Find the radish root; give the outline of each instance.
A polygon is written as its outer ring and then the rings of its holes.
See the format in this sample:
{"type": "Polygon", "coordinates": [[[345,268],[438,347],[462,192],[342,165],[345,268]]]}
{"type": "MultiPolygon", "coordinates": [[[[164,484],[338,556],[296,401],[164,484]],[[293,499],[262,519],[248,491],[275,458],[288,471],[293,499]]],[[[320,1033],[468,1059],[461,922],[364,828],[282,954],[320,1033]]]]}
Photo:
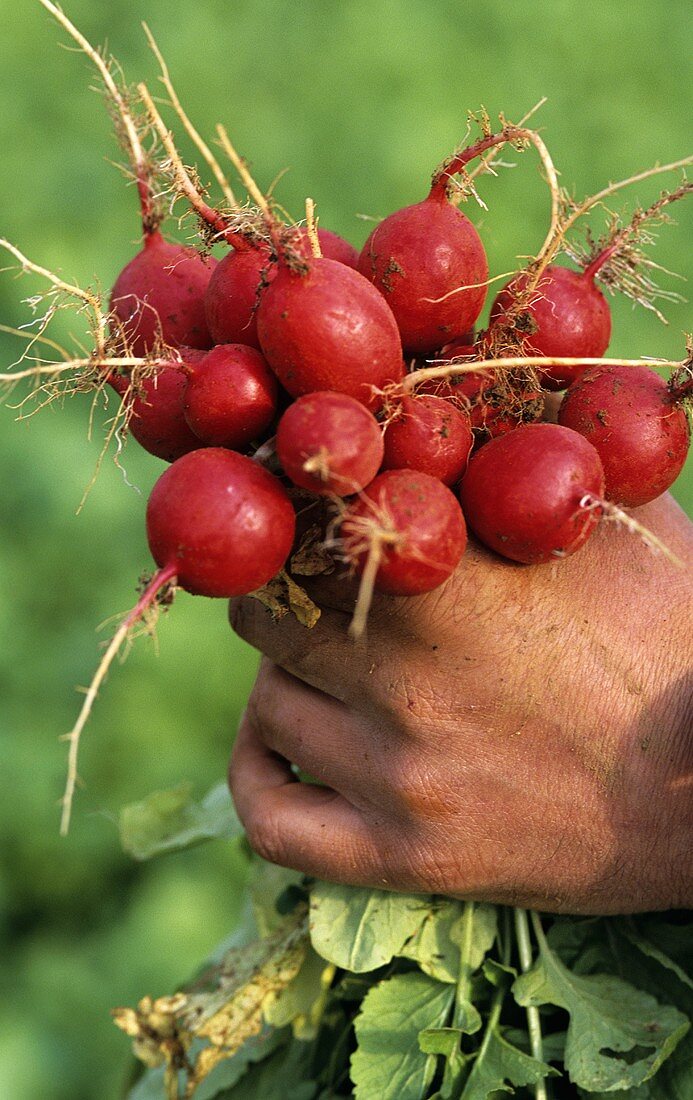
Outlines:
{"type": "Polygon", "coordinates": [[[85,699],[76,722],[71,731],[60,739],[67,741],[69,745],[68,758],[68,771],[62,803],[60,834],[64,837],[69,831],[74,793],[79,780],[77,768],[80,738],[91,712],[100,687],[114,659],[133,628],[162,597],[162,590],[175,581],[176,571],[175,564],[160,569],[149,582],[137,603],[124,618],[112,638],[86,692],[85,699]]]}

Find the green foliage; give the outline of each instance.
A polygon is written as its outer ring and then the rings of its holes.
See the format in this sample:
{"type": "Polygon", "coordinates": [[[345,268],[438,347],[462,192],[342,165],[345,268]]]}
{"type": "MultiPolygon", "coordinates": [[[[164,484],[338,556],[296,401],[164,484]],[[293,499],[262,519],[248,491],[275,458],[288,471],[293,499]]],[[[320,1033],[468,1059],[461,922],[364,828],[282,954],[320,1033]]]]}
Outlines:
{"type": "Polygon", "coordinates": [[[184,783],[170,790],[154,792],[143,801],[121,808],[119,825],[121,845],[126,852],[137,860],[146,860],[163,853],[185,849],[205,840],[218,838],[231,839],[242,835],[243,829],[232,803],[227,783],[216,785],[199,804],[191,798],[192,784],[184,783]]]}
{"type": "Polygon", "coordinates": [[[423,921],[426,911],[424,900],[418,895],[395,894],[382,891],[350,888],[328,883],[319,883],[311,893],[311,937],[316,950],[325,958],[336,965],[356,973],[372,971],[390,961],[394,955],[399,953],[406,941],[412,937],[423,921]]]}
{"type": "MultiPolygon", "coordinates": [[[[172,1022],[158,1048],[151,1043],[151,1031],[130,1030],[137,1052],[146,1033],[145,1062],[156,1049],[167,1059],[172,1041],[192,1042],[190,1060],[204,1068],[205,1043],[216,1042],[209,1020],[222,1020],[225,1057],[208,1076],[201,1072],[192,1095],[201,1100],[245,1100],[249,1096],[294,1096],[299,1100],[350,1096],[358,1100],[495,1100],[504,1092],[528,1098],[545,1078],[568,1078],[584,1097],[597,1100],[618,1090],[634,1100],[683,1100],[690,1082],[690,1052],[686,1043],[692,1010],[690,979],[678,960],[665,953],[665,940],[678,955],[689,923],[674,925],[662,920],[544,918],[532,914],[536,942],[534,964],[518,977],[519,954],[508,909],[425,896],[396,899],[388,908],[380,892],[370,892],[314,882],[295,892],[293,916],[285,914],[289,896],[282,881],[256,859],[254,873],[262,883],[263,905],[275,908],[274,929],[258,941],[220,951],[205,972],[205,986],[156,1003],[159,1014],[172,1004],[172,1022]],[[286,963],[303,930],[305,888],[310,895],[310,946],[299,969],[286,963]],[[541,1005],[540,1034],[532,1036],[525,1008],[541,1005]],[[337,923],[341,962],[334,958],[336,937],[325,934],[331,921],[337,923]],[[380,952],[375,945],[381,933],[387,945],[380,952]]],[[[161,1070],[149,1070],[129,1095],[129,1100],[148,1100],[155,1081],[161,1085],[161,1070]]],[[[193,1079],[179,1074],[177,1097],[193,1079]]]]}
{"type": "Polygon", "coordinates": [[[426,1095],[435,1070],[435,1056],[419,1047],[418,1038],[420,1031],[441,1027],[445,1024],[454,1000],[454,990],[420,973],[409,973],[395,976],[374,986],[364,1000],[355,1025],[357,1048],[351,1060],[351,1075],[357,1100],[379,1097],[383,1100],[422,1100],[426,1095]]]}
{"type": "Polygon", "coordinates": [[[672,1006],[660,1006],[653,997],[618,978],[608,975],[580,976],[564,966],[543,939],[540,943],[540,958],[532,970],[518,978],[513,987],[514,997],[522,1006],[551,1004],[564,1008],[570,1016],[565,1052],[565,1064],[571,1080],[582,1087],[596,1091],[631,1088],[650,1078],[675,1048],[691,1025],[685,1016],[672,1006]],[[630,1058],[620,1057],[630,1053],[630,1058]]]}

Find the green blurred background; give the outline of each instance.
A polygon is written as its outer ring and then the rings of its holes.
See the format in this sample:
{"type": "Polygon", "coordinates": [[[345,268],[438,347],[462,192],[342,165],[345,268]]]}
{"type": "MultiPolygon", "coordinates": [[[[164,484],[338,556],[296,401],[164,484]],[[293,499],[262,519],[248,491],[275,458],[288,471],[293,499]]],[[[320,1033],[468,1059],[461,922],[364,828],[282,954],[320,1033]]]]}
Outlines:
{"type": "MultiPolygon", "coordinates": [[[[79,701],[74,686],[87,682],[97,658],[95,626],[132,604],[137,575],[150,565],[143,529],[144,501],[163,464],[129,446],[124,458],[128,482],[108,459],[80,517],[74,514],[100,450],[102,410],[88,441],[89,399],[83,396],[17,424],[12,409],[0,408],[0,668],[2,755],[0,810],[0,1094],[4,1100],[110,1100],[120,1095],[127,1044],[109,1021],[109,1007],[172,989],[233,926],[242,885],[242,863],[221,842],[141,867],[120,854],[116,825],[119,806],[189,778],[200,796],[224,773],[230,741],[252,678],[256,656],[230,637],[223,604],[181,595],[159,629],[160,653],[145,639],[136,645],[125,668],[112,670],[85,738],[80,764],[86,788],[78,794],[71,836],[59,840],[57,803],[65,774],[65,749],[57,736],[71,726],[79,701]]],[[[286,167],[278,198],[299,218],[306,193],[316,198],[322,224],[361,244],[370,226],[357,215],[379,216],[423,196],[431,170],[465,134],[466,109],[503,110],[515,120],[544,95],[549,99],[537,119],[567,186],[581,196],[650,165],[690,153],[691,10],[683,0],[636,0],[607,4],[546,0],[511,5],[504,0],[292,0],[201,0],[173,5],[162,0],[65,0],[68,13],[94,44],[108,43],[130,80],[157,78],[139,23],[146,18],[156,35],[188,113],[207,136],[223,120],[264,188],[286,167]]],[[[76,280],[107,288],[138,245],[136,197],[110,162],[120,157],[87,59],[62,48],[69,42],[36,0],[0,0],[1,231],[35,260],[76,280]]],[[[509,270],[544,239],[548,202],[532,152],[515,169],[481,185],[490,210],[471,209],[486,242],[492,273],[509,270]]],[[[612,354],[680,357],[690,311],[684,303],[668,306],[669,327],[623,299],[616,303],[612,354]]],[[[691,206],[674,210],[677,226],[662,229],[655,256],[664,267],[690,276],[691,206]]],[[[43,288],[39,279],[0,278],[0,320],[23,325],[29,317],[20,300],[43,288]]],[[[657,179],[628,192],[618,204],[648,203],[660,193],[657,179]]],[[[675,492],[693,512],[693,468],[690,463],[675,492]]],[[[18,355],[18,342],[1,337],[4,366],[18,355]]],[[[61,317],[56,335],[70,330],[61,317]]]]}

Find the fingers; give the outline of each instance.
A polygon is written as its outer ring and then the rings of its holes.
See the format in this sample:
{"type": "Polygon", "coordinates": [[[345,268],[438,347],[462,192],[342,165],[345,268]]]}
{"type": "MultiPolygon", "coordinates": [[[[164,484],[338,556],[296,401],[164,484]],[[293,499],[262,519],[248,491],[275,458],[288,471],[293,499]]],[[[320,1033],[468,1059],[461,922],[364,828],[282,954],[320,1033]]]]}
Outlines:
{"type": "Polygon", "coordinates": [[[351,704],[368,692],[373,669],[373,661],[367,646],[356,644],[348,635],[349,615],[326,607],[316,625],[310,630],[301,624],[290,613],[276,622],[257,599],[241,598],[230,602],[230,618],[233,629],[249,644],[258,649],[274,663],[315,688],[344,703],[351,704]]]}
{"type": "Polygon", "coordinates": [[[241,724],[232,755],[229,779],[232,796],[251,845],[258,854],[271,862],[296,869],[319,878],[361,885],[387,885],[378,838],[378,822],[368,822],[359,810],[335,790],[297,782],[289,764],[266,746],[250,716],[245,716],[241,724]]]}
{"type": "Polygon", "coordinates": [[[308,685],[265,659],[262,664],[248,704],[247,717],[268,749],[319,781],[338,791],[361,808],[372,806],[380,798],[381,776],[379,734],[369,728],[366,722],[340,702],[308,685]]]}

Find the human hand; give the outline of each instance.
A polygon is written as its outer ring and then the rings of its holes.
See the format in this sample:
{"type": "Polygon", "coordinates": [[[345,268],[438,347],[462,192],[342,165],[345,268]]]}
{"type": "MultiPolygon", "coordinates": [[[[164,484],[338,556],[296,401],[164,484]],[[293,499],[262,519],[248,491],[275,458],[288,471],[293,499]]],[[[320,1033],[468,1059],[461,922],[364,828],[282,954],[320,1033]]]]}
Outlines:
{"type": "Polygon", "coordinates": [[[324,612],[311,633],[289,616],[276,623],[252,597],[231,602],[233,629],[265,655],[233,751],[229,783],[252,847],[269,860],[324,879],[387,889],[436,893],[554,911],[606,914],[690,905],[690,800],[693,718],[691,671],[693,528],[670,498],[662,498],[636,513],[689,567],[679,570],[626,531],[603,523],[580,553],[553,566],[517,566],[471,545],[455,575],[441,588],[421,598],[377,597],[370,612],[367,639],[357,644],[346,634],[355,598],[352,582],[325,577],[310,588],[324,612]],[[298,783],[291,763],[324,785],[298,783]]]}

